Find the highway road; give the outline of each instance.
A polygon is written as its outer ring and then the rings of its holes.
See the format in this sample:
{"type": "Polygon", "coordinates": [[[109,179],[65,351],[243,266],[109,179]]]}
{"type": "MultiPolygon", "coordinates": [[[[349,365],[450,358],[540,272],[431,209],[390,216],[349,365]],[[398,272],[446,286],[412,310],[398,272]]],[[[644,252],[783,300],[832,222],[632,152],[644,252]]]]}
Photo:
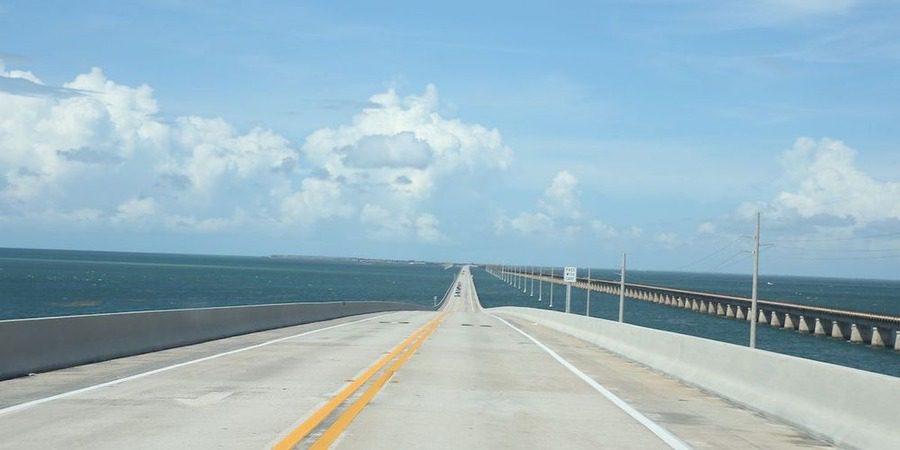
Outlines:
{"type": "Polygon", "coordinates": [[[0,382],[0,449],[44,448],[322,448],[373,449],[440,448],[829,448],[828,444],[794,428],[547,327],[482,310],[469,269],[463,267],[443,308],[436,312],[400,312],[364,315],[262,332],[0,382]]]}

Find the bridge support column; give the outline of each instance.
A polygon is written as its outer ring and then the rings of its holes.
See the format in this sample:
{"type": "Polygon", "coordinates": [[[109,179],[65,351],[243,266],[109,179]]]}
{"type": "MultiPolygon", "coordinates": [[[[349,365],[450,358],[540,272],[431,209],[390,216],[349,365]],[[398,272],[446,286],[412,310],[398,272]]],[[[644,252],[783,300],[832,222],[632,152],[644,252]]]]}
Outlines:
{"type": "Polygon", "coordinates": [[[722,316],[726,315],[726,312],[721,303],[717,303],[716,306],[716,314],[722,316]]]}
{"type": "Polygon", "coordinates": [[[716,310],[716,306],[717,304],[711,301],[709,303],[708,301],[708,306],[707,313],[713,315],[715,315],[717,311],[716,310]]]}
{"type": "Polygon", "coordinates": [[[871,336],[870,344],[875,347],[884,347],[885,345],[884,338],[881,333],[877,326],[873,326],[871,329],[872,338],[871,336]]]}
{"type": "Polygon", "coordinates": [[[770,326],[779,328],[782,327],[781,321],[780,320],[776,311],[772,311],[770,315],[771,319],[770,318],[769,324],[770,326]]]}
{"type": "Polygon", "coordinates": [[[893,333],[894,342],[893,343],[893,349],[899,351],[900,351],[900,330],[894,330],[893,333]]]}
{"type": "Polygon", "coordinates": [[[759,309],[758,323],[762,323],[766,324],[769,322],[765,315],[765,312],[761,309],[759,309]]]}
{"type": "Polygon", "coordinates": [[[865,340],[861,329],[855,323],[851,323],[850,338],[850,343],[863,343],[865,340]]]}
{"type": "Polygon", "coordinates": [[[824,324],[822,323],[821,319],[817,318],[815,318],[814,333],[814,335],[819,336],[825,336],[824,324]]]}
{"type": "Polygon", "coordinates": [[[797,327],[794,320],[792,315],[789,313],[785,313],[784,317],[784,321],[783,328],[793,330],[797,328],[797,327]]]}
{"type": "Polygon", "coordinates": [[[705,311],[706,307],[706,305],[705,301],[699,301],[699,303],[696,299],[692,299],[692,310],[696,311],[700,311],[701,309],[705,311]]]}
{"type": "Polygon", "coordinates": [[[798,331],[802,333],[809,333],[811,330],[808,319],[802,315],[801,314],[798,318],[798,331]]]}
{"type": "Polygon", "coordinates": [[[727,304],[726,307],[725,314],[726,318],[734,318],[735,316],[734,308],[731,304],[727,304]]]}
{"type": "Polygon", "coordinates": [[[838,321],[834,320],[832,321],[831,336],[833,338],[842,339],[846,339],[843,327],[838,321]]]}
{"type": "Polygon", "coordinates": [[[736,314],[736,318],[740,320],[744,320],[746,319],[745,315],[745,311],[743,307],[741,306],[735,306],[736,314]]]}

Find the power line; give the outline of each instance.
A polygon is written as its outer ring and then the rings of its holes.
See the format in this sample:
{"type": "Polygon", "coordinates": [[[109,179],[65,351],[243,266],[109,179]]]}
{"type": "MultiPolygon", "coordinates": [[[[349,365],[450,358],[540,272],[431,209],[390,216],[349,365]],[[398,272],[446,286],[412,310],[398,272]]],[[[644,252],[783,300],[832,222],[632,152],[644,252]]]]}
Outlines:
{"type": "Polygon", "coordinates": [[[900,237],[900,232],[894,232],[890,233],[877,234],[869,235],[838,238],[823,238],[801,239],[780,239],[774,241],[776,242],[822,242],[845,241],[858,240],[883,238],[888,237],[900,237]]]}
{"type": "Polygon", "coordinates": [[[813,252],[849,253],[875,253],[896,252],[900,252],[900,248],[870,249],[851,249],[829,248],[813,248],[794,246],[785,246],[779,245],[775,248],[782,249],[795,250],[813,252]]]}
{"type": "Polygon", "coordinates": [[[736,237],[725,245],[706,255],[689,263],[679,267],[674,270],[678,271],[693,266],[710,258],[716,255],[733,246],[737,242],[741,239],[741,236],[736,237]]]}
{"type": "Polygon", "coordinates": [[[730,263],[734,263],[737,257],[746,254],[746,251],[742,250],[733,254],[721,262],[715,267],[710,270],[715,271],[723,268],[730,263]]]}
{"type": "Polygon", "coordinates": [[[773,255],[775,258],[799,260],[872,260],[895,259],[900,259],[900,253],[897,254],[887,255],[859,256],[801,256],[779,255],[773,255]]]}

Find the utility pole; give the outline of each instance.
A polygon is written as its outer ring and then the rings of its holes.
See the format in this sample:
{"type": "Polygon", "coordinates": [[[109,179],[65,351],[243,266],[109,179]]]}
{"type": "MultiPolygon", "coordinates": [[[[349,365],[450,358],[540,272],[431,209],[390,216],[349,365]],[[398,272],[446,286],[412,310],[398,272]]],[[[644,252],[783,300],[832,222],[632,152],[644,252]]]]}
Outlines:
{"type": "Polygon", "coordinates": [[[543,267],[542,265],[539,269],[539,278],[540,276],[539,283],[539,296],[538,301],[541,302],[542,300],[542,292],[543,278],[542,280],[543,274],[543,267]]]}
{"type": "Polygon", "coordinates": [[[551,272],[550,276],[551,280],[549,285],[550,293],[549,308],[552,308],[553,306],[554,283],[553,279],[554,275],[554,267],[551,267],[551,272]]]}
{"type": "Polygon", "coordinates": [[[527,272],[527,267],[523,267],[522,270],[522,276],[521,274],[522,280],[522,289],[523,293],[527,293],[528,282],[528,278],[526,278],[527,272]]]}
{"type": "Polygon", "coordinates": [[[756,229],[754,241],[753,256],[752,292],[751,301],[751,315],[752,319],[750,325],[750,348],[756,348],[756,331],[758,319],[758,307],[757,303],[758,297],[758,283],[759,261],[760,237],[760,213],[757,211],[756,220],[756,229]]]}
{"type": "Polygon", "coordinates": [[[586,316],[590,316],[590,307],[591,285],[591,269],[592,268],[588,267],[587,279],[587,283],[586,306],[586,316]]]}
{"type": "Polygon", "coordinates": [[[530,281],[530,296],[533,297],[534,291],[534,268],[532,265],[530,268],[530,276],[531,274],[530,281]]]}
{"type": "Polygon", "coordinates": [[[621,270],[620,287],[619,307],[619,311],[618,322],[624,322],[624,309],[625,287],[625,281],[626,265],[627,257],[626,253],[623,253],[621,270]]]}

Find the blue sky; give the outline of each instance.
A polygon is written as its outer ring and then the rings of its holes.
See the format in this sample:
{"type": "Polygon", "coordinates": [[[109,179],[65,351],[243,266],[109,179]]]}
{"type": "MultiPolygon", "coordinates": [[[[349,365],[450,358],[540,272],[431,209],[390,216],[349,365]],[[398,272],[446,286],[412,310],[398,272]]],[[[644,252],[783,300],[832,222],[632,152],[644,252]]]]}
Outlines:
{"type": "Polygon", "coordinates": [[[285,253],[614,266],[624,250],[635,268],[741,272],[750,270],[749,241],[755,211],[763,214],[763,272],[896,278],[900,275],[900,161],[900,5],[893,1],[811,0],[561,2],[343,3],[267,2],[263,4],[176,1],[54,3],[0,2],[0,246],[243,254],[285,253]]]}

